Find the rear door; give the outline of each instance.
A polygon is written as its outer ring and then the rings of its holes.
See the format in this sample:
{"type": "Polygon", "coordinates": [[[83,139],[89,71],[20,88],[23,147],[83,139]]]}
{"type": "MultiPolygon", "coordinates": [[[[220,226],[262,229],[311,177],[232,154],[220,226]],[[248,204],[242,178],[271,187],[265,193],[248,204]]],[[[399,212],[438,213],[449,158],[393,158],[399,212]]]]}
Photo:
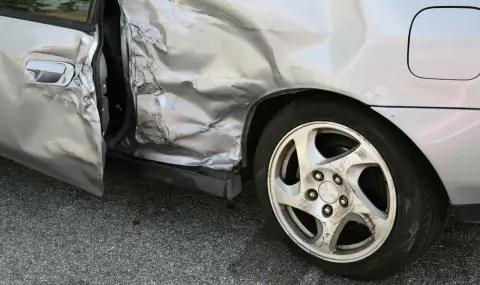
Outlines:
{"type": "Polygon", "coordinates": [[[94,17],[96,0],[0,0],[0,155],[4,156],[32,168],[98,195],[102,194],[105,145],[103,140],[100,117],[97,104],[97,92],[94,82],[94,69],[92,65],[97,57],[98,39],[94,17]]]}

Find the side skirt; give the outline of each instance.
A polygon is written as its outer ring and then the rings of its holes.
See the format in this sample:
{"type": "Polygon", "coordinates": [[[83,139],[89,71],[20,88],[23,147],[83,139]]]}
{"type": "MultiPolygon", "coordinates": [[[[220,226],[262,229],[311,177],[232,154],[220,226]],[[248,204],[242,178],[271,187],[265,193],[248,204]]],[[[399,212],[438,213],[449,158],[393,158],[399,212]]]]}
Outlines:
{"type": "Polygon", "coordinates": [[[190,167],[167,164],[138,158],[130,157],[114,151],[107,152],[107,164],[114,163],[116,168],[122,168],[118,170],[124,171],[137,176],[158,180],[166,184],[177,187],[182,188],[201,191],[208,194],[227,199],[229,201],[236,197],[242,191],[242,181],[240,173],[236,170],[228,171],[224,171],[201,167],[190,167]]]}
{"type": "Polygon", "coordinates": [[[452,207],[454,211],[456,219],[461,222],[468,223],[480,223],[480,204],[466,204],[464,205],[452,205],[452,207]]]}

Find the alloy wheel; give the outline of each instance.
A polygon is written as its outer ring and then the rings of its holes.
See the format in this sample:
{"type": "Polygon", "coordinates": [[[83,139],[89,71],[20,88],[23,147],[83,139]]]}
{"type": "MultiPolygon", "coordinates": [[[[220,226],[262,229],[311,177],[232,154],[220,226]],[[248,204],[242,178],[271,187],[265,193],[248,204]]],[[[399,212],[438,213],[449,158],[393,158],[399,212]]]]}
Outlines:
{"type": "Polygon", "coordinates": [[[270,161],[268,175],[268,188],[271,205],[280,224],[289,237],[304,250],[320,258],[331,262],[342,263],[354,262],[366,258],[380,248],[391,232],[395,219],[397,203],[395,189],[392,176],[385,162],[373,145],[357,132],[345,126],[336,123],[319,121],[301,125],[291,131],[281,139],[274,151],[270,161]]]}

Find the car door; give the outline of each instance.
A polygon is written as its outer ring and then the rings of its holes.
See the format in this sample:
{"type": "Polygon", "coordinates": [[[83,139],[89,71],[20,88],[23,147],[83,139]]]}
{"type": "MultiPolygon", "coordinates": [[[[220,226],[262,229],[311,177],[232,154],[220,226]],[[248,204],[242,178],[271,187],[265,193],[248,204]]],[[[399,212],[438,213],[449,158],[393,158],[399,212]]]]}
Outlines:
{"type": "Polygon", "coordinates": [[[96,90],[94,76],[98,70],[92,67],[98,57],[99,39],[94,18],[95,7],[101,5],[94,0],[0,0],[0,155],[98,195],[102,194],[105,145],[103,138],[97,96],[100,91],[96,90]]]}

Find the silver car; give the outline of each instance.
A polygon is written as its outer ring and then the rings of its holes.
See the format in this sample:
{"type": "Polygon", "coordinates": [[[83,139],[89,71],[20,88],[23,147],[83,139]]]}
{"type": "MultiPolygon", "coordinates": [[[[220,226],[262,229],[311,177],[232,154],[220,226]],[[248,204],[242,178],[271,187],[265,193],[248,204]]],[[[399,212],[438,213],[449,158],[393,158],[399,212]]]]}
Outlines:
{"type": "Polygon", "coordinates": [[[354,279],[379,279],[402,270],[426,249],[440,233],[450,207],[456,208],[456,218],[469,222],[480,221],[480,78],[480,2],[470,0],[180,0],[0,0],[0,154],[11,159],[97,195],[103,195],[104,163],[128,163],[130,172],[159,179],[180,187],[196,189],[231,200],[240,193],[245,181],[254,180],[260,203],[277,237],[291,246],[292,250],[328,271],[354,279]]]}

